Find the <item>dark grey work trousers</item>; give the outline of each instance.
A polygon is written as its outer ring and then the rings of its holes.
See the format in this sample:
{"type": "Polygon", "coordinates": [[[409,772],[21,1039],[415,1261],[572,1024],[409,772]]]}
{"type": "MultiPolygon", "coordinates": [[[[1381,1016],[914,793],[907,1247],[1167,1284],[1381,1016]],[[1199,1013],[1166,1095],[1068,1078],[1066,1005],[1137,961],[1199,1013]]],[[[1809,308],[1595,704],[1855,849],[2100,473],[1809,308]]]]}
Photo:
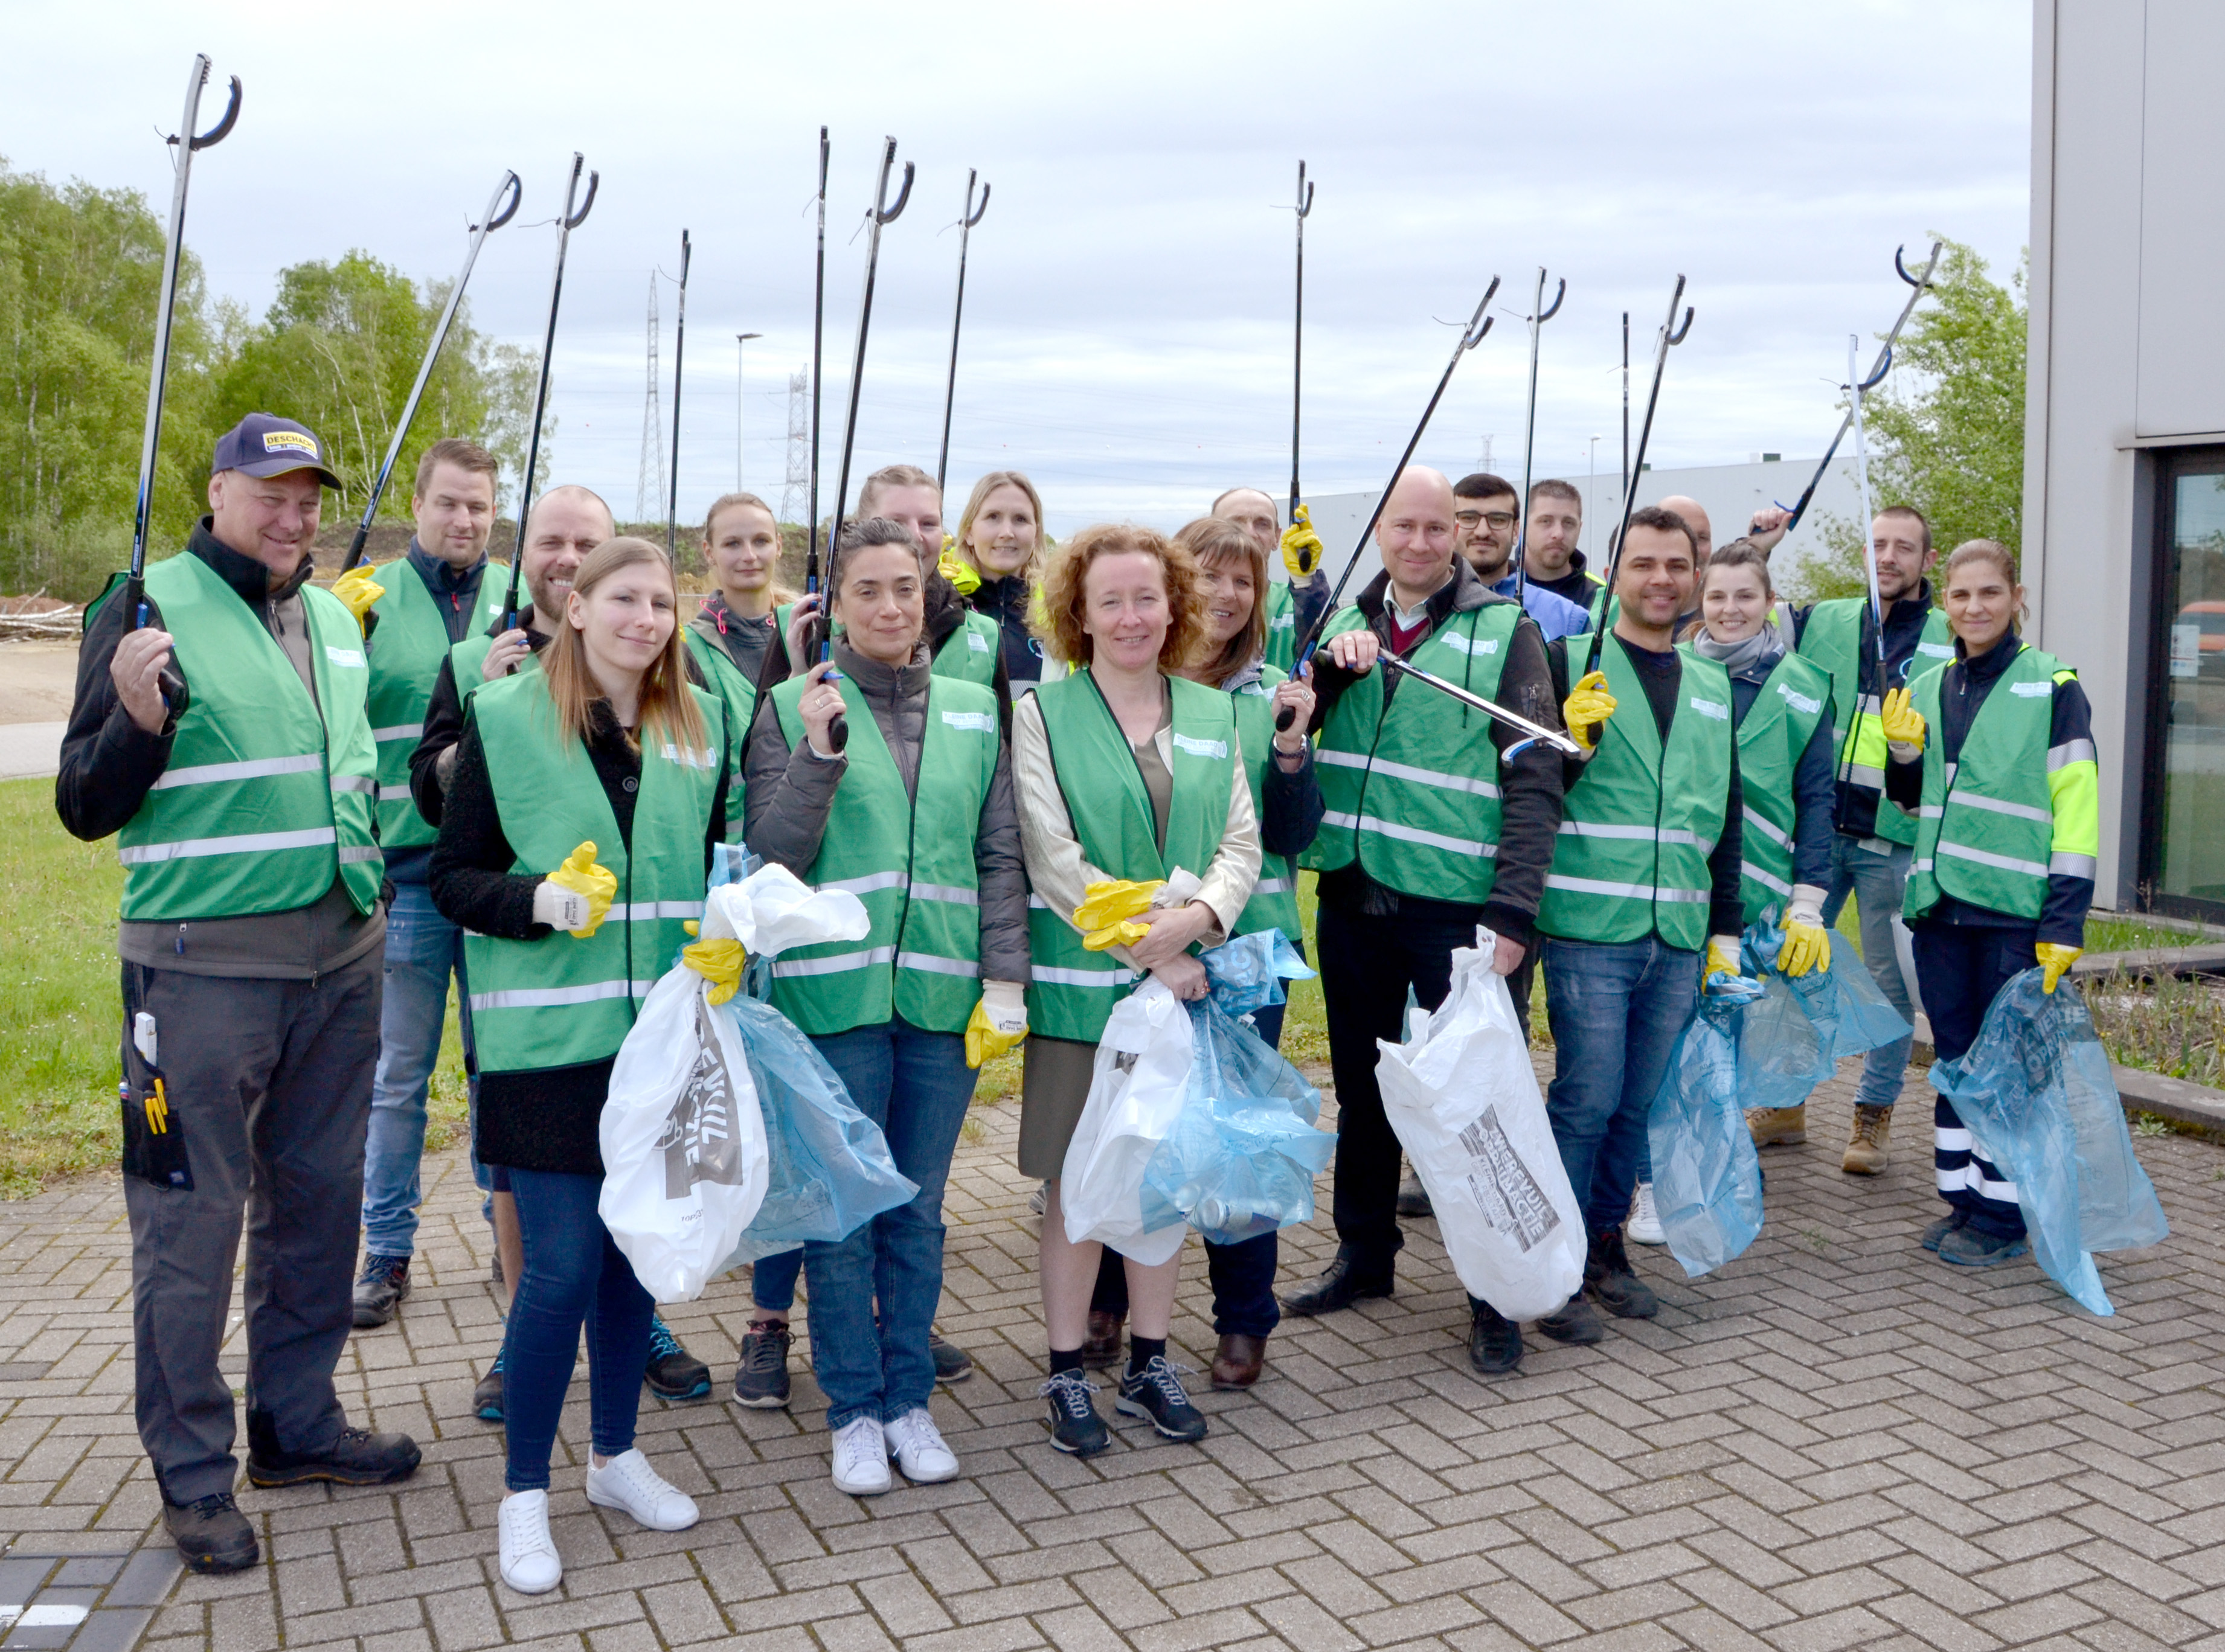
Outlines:
{"type": "Polygon", "coordinates": [[[376,946],[360,959],[314,980],[257,980],[191,975],[124,964],[124,1186],[132,1238],[136,1422],[166,1498],[179,1504],[233,1489],[237,1470],[234,1394],[219,1366],[244,1216],[247,1253],[243,1289],[248,1360],[246,1396],[250,1442],[290,1453],[317,1453],[347,1425],[332,1377],[352,1327],[352,1286],[366,1128],[379,1039],[383,958],[376,946]],[[140,1012],[154,1016],[157,1060],[150,1067],[134,1046],[133,1028],[140,1012]],[[147,1104],[159,1076],[162,1103],[147,1104]]]}

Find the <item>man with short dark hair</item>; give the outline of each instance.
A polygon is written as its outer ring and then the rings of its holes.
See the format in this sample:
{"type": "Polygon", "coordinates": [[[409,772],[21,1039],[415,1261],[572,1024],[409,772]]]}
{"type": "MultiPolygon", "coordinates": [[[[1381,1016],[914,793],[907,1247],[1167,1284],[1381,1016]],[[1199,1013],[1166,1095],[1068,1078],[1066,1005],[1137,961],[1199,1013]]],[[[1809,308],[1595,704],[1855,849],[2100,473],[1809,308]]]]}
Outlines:
{"type": "Polygon", "coordinates": [[[1465,557],[1485,586],[1498,595],[1518,598],[1548,642],[1584,631],[1590,622],[1585,609],[1531,579],[1517,579],[1512,562],[1521,525],[1520,509],[1513,485],[1493,473],[1475,472],[1454,484],[1456,554],[1465,557]]]}
{"type": "Polygon", "coordinates": [[[1583,519],[1583,497],[1571,483],[1556,478],[1537,482],[1530,491],[1527,536],[1525,550],[1525,577],[1531,585],[1542,587],[1590,611],[1595,607],[1604,583],[1601,577],[1588,571],[1585,554],[1579,548],[1583,519]]]}
{"type": "MultiPolygon", "coordinates": [[[[368,608],[369,713],[379,756],[378,822],[387,874],[396,889],[387,915],[379,1060],[373,1087],[361,1201],[364,1256],[353,1294],[353,1322],[358,1330],[386,1325],[409,1293],[429,1084],[443,1034],[451,975],[456,979],[467,1073],[473,1065],[460,931],[434,908],[427,883],[436,830],[417,810],[409,792],[409,758],[418,745],[435,680],[453,646],[498,621],[505,592],[502,569],[491,579],[486,549],[494,523],[498,465],[487,450],[465,439],[444,438],[428,446],[419,463],[410,503],[416,529],[403,557],[369,570],[377,596],[368,608]]],[[[505,1193],[497,1206],[489,1174],[472,1157],[499,1243],[505,1224],[515,1236],[515,1214],[505,1193]]]]}
{"type": "Polygon", "coordinates": [[[234,1503],[237,1426],[231,1378],[219,1367],[244,1217],[248,1478],[252,1485],[381,1484],[408,1478],[421,1460],[414,1440],[349,1426],[333,1377],[350,1331],[349,1282],[380,1016],[383,874],[374,812],[377,781],[362,628],[342,600],[309,584],[323,486],[337,486],[314,434],[296,422],[257,412],[217,440],[203,517],[182,553],[148,566],[136,612],[119,575],[89,611],[54,794],[65,828],[86,842],[120,833],[124,1186],[132,1239],[136,1419],[161,1491],[164,1526],[193,1571],[237,1572],[260,1559],[256,1530],[234,1503]]]}

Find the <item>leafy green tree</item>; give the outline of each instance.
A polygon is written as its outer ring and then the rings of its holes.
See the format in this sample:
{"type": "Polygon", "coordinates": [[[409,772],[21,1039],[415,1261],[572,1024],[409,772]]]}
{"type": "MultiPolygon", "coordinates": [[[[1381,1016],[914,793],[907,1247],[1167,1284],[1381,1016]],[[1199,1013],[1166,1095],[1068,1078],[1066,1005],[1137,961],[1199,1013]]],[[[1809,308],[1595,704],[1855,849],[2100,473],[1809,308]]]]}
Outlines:
{"type": "MultiPolygon", "coordinates": [[[[39,591],[74,601],[91,597],[128,555],[163,248],[162,224],[136,190],[99,190],[78,180],[59,188],[39,174],[11,171],[0,161],[0,590],[39,591]]],[[[174,551],[199,512],[214,428],[207,371],[219,348],[199,263],[188,249],[181,263],[150,539],[150,555],[174,551]]]]}
{"type": "MultiPolygon", "coordinates": [[[[2027,339],[2026,275],[2023,260],[2006,288],[1992,280],[1986,263],[1969,246],[1948,241],[1933,293],[1918,309],[1898,345],[1893,377],[1865,400],[1872,496],[1877,507],[1908,503],[1922,510],[1932,524],[1934,544],[1942,554],[1969,538],[1991,538],[2020,552],[2027,339]]],[[[1805,560],[1794,581],[1803,601],[1866,592],[1862,525],[1828,516],[1820,522],[1824,548],[1805,560]]]]}

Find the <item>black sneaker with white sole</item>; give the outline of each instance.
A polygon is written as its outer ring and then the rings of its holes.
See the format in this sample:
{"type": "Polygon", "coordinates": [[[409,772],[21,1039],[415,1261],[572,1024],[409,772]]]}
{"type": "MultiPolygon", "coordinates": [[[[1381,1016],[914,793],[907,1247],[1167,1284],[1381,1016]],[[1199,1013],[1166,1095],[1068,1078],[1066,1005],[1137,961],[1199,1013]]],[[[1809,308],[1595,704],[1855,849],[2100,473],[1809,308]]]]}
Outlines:
{"type": "Polygon", "coordinates": [[[708,1366],[685,1350],[659,1315],[652,1317],[650,1345],[643,1377],[650,1390],[664,1400],[680,1402],[697,1400],[708,1396],[713,1383],[708,1366]]]}
{"type": "Polygon", "coordinates": [[[791,1389],[788,1362],[793,1335],[787,1321],[765,1319],[750,1322],[743,1339],[739,1364],[734,1381],[733,1396],[736,1403],[749,1408],[783,1408],[789,1402],[791,1389]]]}
{"type": "Polygon", "coordinates": [[[967,1351],[930,1332],[929,1351],[933,1362],[936,1380],[946,1383],[962,1381],[971,1376],[974,1363],[967,1351]]]}
{"type": "Polygon", "coordinates": [[[1127,1371],[1121,1377],[1116,1406],[1121,1413],[1149,1419],[1158,1434],[1170,1440],[1192,1442],[1203,1439],[1208,1431],[1208,1419],[1191,1404],[1179,1377],[1180,1369],[1162,1355],[1155,1355],[1141,1372],[1127,1371]]]}
{"type": "Polygon", "coordinates": [[[1054,1449],[1082,1458],[1098,1453],[1110,1446],[1111,1433],[1095,1410],[1093,1396],[1097,1388],[1080,1370],[1070,1370],[1054,1374],[1038,1391],[1048,1399],[1054,1449]]]}

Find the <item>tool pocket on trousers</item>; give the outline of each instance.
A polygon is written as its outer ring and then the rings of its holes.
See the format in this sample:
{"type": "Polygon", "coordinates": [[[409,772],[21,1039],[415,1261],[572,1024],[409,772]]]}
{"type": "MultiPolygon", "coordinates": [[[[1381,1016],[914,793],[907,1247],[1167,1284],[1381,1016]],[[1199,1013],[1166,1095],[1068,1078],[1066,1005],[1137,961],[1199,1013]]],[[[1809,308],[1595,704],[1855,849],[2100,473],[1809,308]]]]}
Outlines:
{"type": "Polygon", "coordinates": [[[123,1080],[119,1086],[123,1139],[122,1168],[124,1173],[161,1187],[190,1190],[193,1183],[181,1125],[172,1106],[166,1078],[156,1060],[149,1060],[140,1046],[143,1041],[159,1052],[159,1031],[150,1028],[143,1039],[135,1036],[143,1016],[144,970],[128,963],[123,966],[124,1016],[122,1045],[123,1080]]]}

